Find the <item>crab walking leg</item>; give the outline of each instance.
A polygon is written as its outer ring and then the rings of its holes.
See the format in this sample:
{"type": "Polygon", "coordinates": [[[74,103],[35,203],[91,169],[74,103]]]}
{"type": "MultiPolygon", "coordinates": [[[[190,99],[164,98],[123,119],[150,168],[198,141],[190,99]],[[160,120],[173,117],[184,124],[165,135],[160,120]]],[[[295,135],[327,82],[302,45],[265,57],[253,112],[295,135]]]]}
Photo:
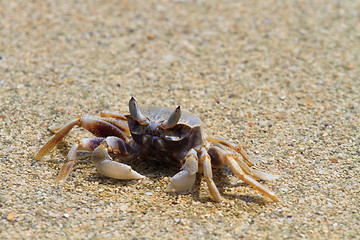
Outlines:
{"type": "MultiPolygon", "coordinates": [[[[280,175],[277,175],[269,174],[253,168],[250,168],[248,164],[246,164],[234,151],[232,155],[236,161],[245,173],[246,174],[252,177],[257,180],[266,180],[264,181],[272,180],[276,179],[280,177],[280,175]]],[[[215,166],[216,168],[216,163],[221,166],[225,161],[225,157],[228,153],[229,155],[229,150],[225,150],[223,145],[222,145],[218,143],[214,143],[216,144],[208,149],[208,153],[210,154],[212,161],[212,163],[213,167],[215,162],[215,166]]]]}
{"type": "Polygon", "coordinates": [[[251,186],[265,195],[274,201],[279,201],[278,197],[268,188],[265,186],[261,184],[254,179],[248,175],[247,176],[244,172],[233,157],[230,155],[225,155],[226,161],[232,170],[233,172],[238,178],[247,183],[251,186]]]}
{"type": "Polygon", "coordinates": [[[48,127],[48,128],[53,134],[54,132],[54,134],[62,128],[62,125],[58,124],[55,124],[48,127]]]}
{"type": "Polygon", "coordinates": [[[184,192],[190,190],[193,185],[194,185],[196,178],[196,174],[198,171],[198,160],[196,152],[193,148],[187,154],[185,157],[185,162],[183,166],[181,167],[181,171],[171,178],[171,182],[167,187],[164,192],[184,192]]]}
{"type": "Polygon", "coordinates": [[[205,151],[207,150],[202,150],[200,161],[202,163],[204,174],[205,180],[209,189],[210,193],[215,202],[221,202],[221,196],[213,180],[212,169],[211,160],[210,155],[205,151]]]}
{"type": "Polygon", "coordinates": [[[131,167],[125,164],[120,163],[112,160],[112,159],[108,153],[108,149],[104,145],[100,144],[93,152],[92,156],[91,157],[91,161],[95,166],[96,167],[98,172],[103,175],[110,178],[119,179],[140,179],[146,177],[142,175],[131,169],[131,167]]]}
{"type": "Polygon", "coordinates": [[[42,158],[54,148],[57,144],[57,143],[61,141],[61,139],[65,137],[68,133],[74,126],[79,124],[80,119],[74,119],[66,124],[59,130],[56,131],[56,132],[48,141],[39,151],[34,157],[36,160],[40,160],[42,158]]]}
{"type": "Polygon", "coordinates": [[[116,119],[110,118],[101,118],[100,120],[106,121],[107,122],[115,126],[121,130],[124,134],[128,136],[130,135],[130,131],[128,126],[127,123],[122,122],[116,119]]]}
{"type": "Polygon", "coordinates": [[[217,137],[212,136],[208,136],[207,135],[206,140],[213,143],[219,143],[234,150],[242,156],[245,160],[248,166],[252,166],[256,164],[258,162],[252,158],[246,153],[241,145],[236,145],[227,140],[217,137]]]}
{"type": "Polygon", "coordinates": [[[80,150],[85,150],[91,152],[105,139],[103,138],[85,138],[78,141],[73,145],[68,154],[67,159],[62,166],[58,175],[56,181],[65,181],[69,175],[77,159],[77,152],[80,150]]]}
{"type": "Polygon", "coordinates": [[[102,137],[115,136],[120,138],[125,141],[127,141],[127,138],[124,132],[120,129],[114,125],[100,118],[91,116],[90,116],[85,115],[80,118],[80,127],[84,128],[93,134],[98,137],[102,137]]]}
{"type": "Polygon", "coordinates": [[[57,127],[54,129],[55,133],[48,141],[39,151],[35,156],[36,161],[42,158],[54,148],[70,131],[76,125],[84,128],[95,135],[95,136],[100,137],[115,136],[120,138],[125,141],[127,141],[127,137],[123,131],[114,125],[101,119],[97,117],[85,116],[86,115],[70,121],[61,128],[57,127]]]}
{"type": "MultiPolygon", "coordinates": [[[[225,150],[223,145],[216,143],[216,144],[208,149],[208,153],[210,154],[212,160],[212,164],[214,167],[221,166],[226,164],[225,156],[230,153],[231,150],[225,150]]],[[[245,173],[251,176],[253,175],[252,170],[243,160],[238,158],[241,156],[239,156],[234,152],[233,156],[239,165],[245,173]]]]}
{"type": "Polygon", "coordinates": [[[128,126],[126,117],[122,114],[109,111],[103,111],[101,112],[100,113],[100,117],[97,117],[93,116],[93,118],[97,118],[96,119],[105,121],[117,127],[118,128],[128,136],[129,134],[130,136],[130,131],[128,126]]]}
{"type": "Polygon", "coordinates": [[[266,180],[264,181],[274,180],[282,176],[278,175],[275,175],[266,173],[262,171],[255,169],[251,169],[253,174],[253,176],[255,179],[266,180]]]}
{"type": "Polygon", "coordinates": [[[122,114],[110,111],[103,111],[101,112],[100,113],[100,117],[109,118],[113,118],[127,122],[125,121],[127,121],[126,117],[122,114]]]}

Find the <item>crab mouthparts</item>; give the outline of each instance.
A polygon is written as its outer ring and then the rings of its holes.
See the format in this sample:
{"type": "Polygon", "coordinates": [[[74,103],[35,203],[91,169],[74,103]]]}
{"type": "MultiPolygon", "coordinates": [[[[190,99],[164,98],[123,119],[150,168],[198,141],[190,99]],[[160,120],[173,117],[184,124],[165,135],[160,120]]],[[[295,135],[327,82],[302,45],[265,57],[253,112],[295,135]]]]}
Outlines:
{"type": "Polygon", "coordinates": [[[155,135],[158,136],[159,134],[159,124],[155,122],[150,122],[148,126],[148,130],[151,135],[155,135]]]}

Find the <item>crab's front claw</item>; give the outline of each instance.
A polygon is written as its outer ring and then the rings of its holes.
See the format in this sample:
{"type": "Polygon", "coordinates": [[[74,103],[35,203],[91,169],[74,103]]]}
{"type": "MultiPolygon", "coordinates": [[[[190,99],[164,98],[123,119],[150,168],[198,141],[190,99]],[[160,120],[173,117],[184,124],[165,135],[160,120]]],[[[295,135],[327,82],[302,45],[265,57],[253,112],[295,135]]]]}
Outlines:
{"type": "Polygon", "coordinates": [[[125,164],[120,163],[112,160],[107,150],[104,146],[100,145],[93,151],[93,153],[91,157],[91,161],[95,166],[96,167],[98,172],[103,175],[110,178],[119,179],[140,179],[146,177],[142,175],[131,169],[131,167],[125,164]]]}
{"type": "Polygon", "coordinates": [[[171,182],[167,187],[164,192],[185,192],[191,189],[191,188],[194,184],[196,179],[196,174],[198,171],[198,162],[195,150],[191,149],[188,153],[185,158],[186,159],[184,164],[181,169],[181,171],[171,178],[171,182]]]}
{"type": "Polygon", "coordinates": [[[185,171],[181,171],[171,178],[171,182],[167,187],[165,190],[165,192],[185,192],[189,190],[194,185],[196,178],[196,174],[190,175],[189,172],[185,171]]]}

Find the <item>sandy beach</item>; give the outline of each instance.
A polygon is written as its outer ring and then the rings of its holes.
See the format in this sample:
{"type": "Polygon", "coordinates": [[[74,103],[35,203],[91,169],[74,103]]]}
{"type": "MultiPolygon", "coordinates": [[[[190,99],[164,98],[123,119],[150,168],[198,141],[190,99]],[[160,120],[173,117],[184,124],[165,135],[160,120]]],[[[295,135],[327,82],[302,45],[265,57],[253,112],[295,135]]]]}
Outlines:
{"type": "Polygon", "coordinates": [[[15,1],[0,2],[0,232],[0,239],[359,239],[360,200],[360,70],[360,1],[226,1],[151,0],[147,1],[15,1]],[[272,201],[234,176],[229,167],[214,172],[214,180],[223,198],[220,204],[212,200],[204,179],[200,178],[195,189],[187,194],[167,194],[164,190],[178,170],[140,158],[128,164],[147,178],[140,180],[115,180],[100,176],[88,158],[78,161],[65,184],[59,186],[55,180],[71,146],[79,139],[92,136],[89,132],[76,127],[47,155],[40,161],[34,160],[34,155],[52,135],[48,128],[54,124],[64,124],[82,114],[97,115],[104,110],[128,113],[128,101],[132,95],[143,106],[180,107],[197,115],[202,121],[206,134],[222,137],[246,148],[246,152],[258,161],[258,169],[281,176],[276,180],[264,182],[279,198],[279,202],[272,201]]]}

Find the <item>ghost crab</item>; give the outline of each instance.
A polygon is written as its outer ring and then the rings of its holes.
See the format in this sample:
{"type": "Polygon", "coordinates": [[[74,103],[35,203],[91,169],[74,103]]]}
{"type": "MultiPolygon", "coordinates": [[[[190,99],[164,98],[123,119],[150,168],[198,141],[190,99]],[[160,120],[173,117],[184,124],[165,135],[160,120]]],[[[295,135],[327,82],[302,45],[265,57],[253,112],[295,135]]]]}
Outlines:
{"type": "Polygon", "coordinates": [[[117,154],[122,159],[133,159],[143,156],[177,164],[181,166],[180,172],[171,178],[170,183],[164,191],[169,192],[184,192],[190,190],[196,181],[196,173],[200,170],[204,176],[212,198],[217,202],[221,202],[222,198],[213,180],[211,167],[218,168],[228,164],[236,176],[274,201],[278,201],[277,196],[269,189],[257,181],[258,179],[265,180],[272,180],[279,176],[268,174],[252,168],[255,163],[245,152],[241,146],[217,137],[208,136],[204,134],[201,120],[193,114],[186,112],[181,112],[180,106],[175,109],[155,107],[141,109],[135,99],[131,98],[129,102],[129,116],[111,112],[102,112],[99,117],[95,116],[80,116],[61,127],[51,127],[55,133],[34,157],[39,161],[44,155],[51,151],[62,138],[75,126],[83,127],[97,137],[85,138],[76,142],[69,151],[67,159],[60,169],[57,181],[65,181],[77,159],[77,151],[84,150],[91,153],[91,161],[95,166],[100,174],[110,178],[121,179],[139,179],[145,177],[131,169],[128,165],[114,161],[108,153],[117,154]]]}

